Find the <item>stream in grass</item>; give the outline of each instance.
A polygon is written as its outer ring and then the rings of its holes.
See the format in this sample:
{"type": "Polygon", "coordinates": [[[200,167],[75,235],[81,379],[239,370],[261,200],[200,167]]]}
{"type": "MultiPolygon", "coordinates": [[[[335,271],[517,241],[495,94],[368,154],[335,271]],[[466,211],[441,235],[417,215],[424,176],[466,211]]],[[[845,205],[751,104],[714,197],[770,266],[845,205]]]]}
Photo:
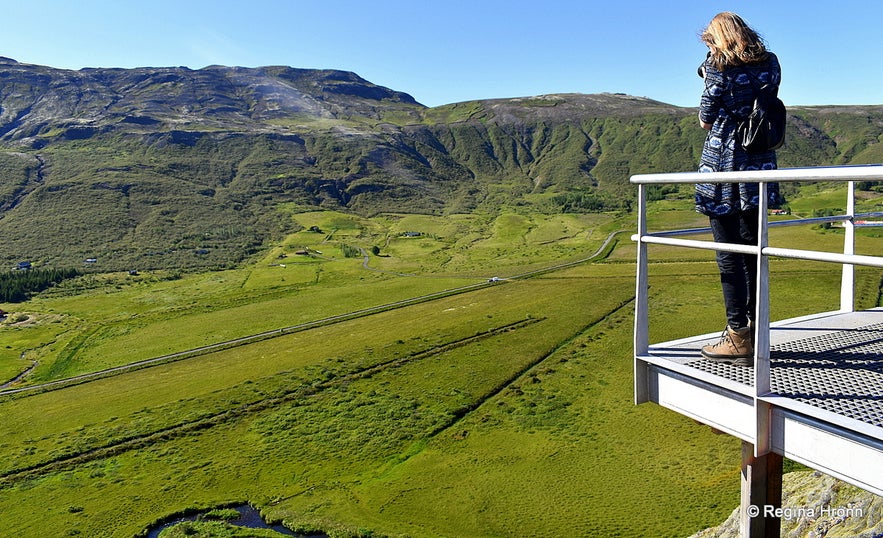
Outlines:
{"type": "MultiPolygon", "coordinates": [[[[230,507],[241,515],[235,519],[224,519],[223,521],[231,525],[248,528],[263,529],[271,529],[283,535],[304,538],[329,538],[324,534],[311,534],[307,535],[295,533],[281,525],[269,525],[262,518],[259,511],[247,504],[230,507]]],[[[172,520],[162,523],[150,529],[147,535],[148,538],[158,538],[162,531],[175,525],[186,522],[210,519],[205,517],[208,511],[187,516],[177,517],[172,520]]]]}

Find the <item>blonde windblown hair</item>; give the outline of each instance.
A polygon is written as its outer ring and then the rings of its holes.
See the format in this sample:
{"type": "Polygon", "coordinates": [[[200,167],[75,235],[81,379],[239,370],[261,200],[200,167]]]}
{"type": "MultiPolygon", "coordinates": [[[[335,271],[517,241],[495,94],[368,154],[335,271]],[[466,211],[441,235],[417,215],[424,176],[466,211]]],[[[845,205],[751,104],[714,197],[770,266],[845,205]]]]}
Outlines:
{"type": "Polygon", "coordinates": [[[750,28],[740,16],[731,12],[722,12],[715,16],[701,35],[701,39],[710,49],[711,60],[718,69],[759,62],[766,60],[768,54],[763,40],[754,30],[750,28]]]}

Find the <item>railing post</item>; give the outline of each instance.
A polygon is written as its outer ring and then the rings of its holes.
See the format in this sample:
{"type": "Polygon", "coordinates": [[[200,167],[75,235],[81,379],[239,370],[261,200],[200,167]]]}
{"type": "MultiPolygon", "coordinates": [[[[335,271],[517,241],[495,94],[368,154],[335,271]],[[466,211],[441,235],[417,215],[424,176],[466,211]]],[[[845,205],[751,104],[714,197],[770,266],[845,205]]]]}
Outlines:
{"type": "Polygon", "coordinates": [[[637,269],[635,299],[634,362],[634,372],[635,404],[649,402],[647,368],[647,364],[638,358],[648,353],[649,348],[648,263],[647,244],[641,240],[647,232],[646,213],[646,186],[639,183],[637,197],[638,208],[637,237],[637,269]]]}
{"type": "Polygon", "coordinates": [[[769,259],[764,251],[768,245],[768,184],[760,181],[758,208],[757,283],[755,313],[755,341],[754,345],[755,357],[754,379],[755,397],[756,428],[754,448],[756,456],[761,456],[770,451],[770,405],[760,398],[770,392],[770,354],[769,331],[770,318],[769,283],[769,259]]]}
{"type": "MultiPolygon", "coordinates": [[[[846,215],[849,218],[843,224],[845,232],[844,237],[844,255],[851,255],[855,253],[855,184],[853,180],[849,180],[847,184],[848,189],[846,215]]],[[[854,290],[855,268],[853,264],[843,264],[842,269],[840,310],[843,312],[853,312],[855,307],[854,300],[854,290]]]]}

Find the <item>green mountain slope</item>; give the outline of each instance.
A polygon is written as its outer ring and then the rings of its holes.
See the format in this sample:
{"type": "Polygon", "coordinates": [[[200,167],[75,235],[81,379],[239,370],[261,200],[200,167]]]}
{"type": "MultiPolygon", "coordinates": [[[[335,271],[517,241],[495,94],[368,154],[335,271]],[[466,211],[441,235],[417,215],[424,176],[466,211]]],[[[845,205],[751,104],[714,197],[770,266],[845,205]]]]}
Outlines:
{"type": "MultiPolygon", "coordinates": [[[[0,233],[4,237],[0,266],[27,260],[37,265],[70,266],[92,257],[102,269],[228,267],[247,257],[272,238],[293,230],[290,212],[308,208],[341,209],[367,215],[390,211],[439,214],[522,207],[545,212],[617,210],[629,207],[634,193],[627,180],[633,173],[694,170],[704,133],[696,124],[695,110],[620,94],[570,94],[459,103],[428,109],[406,94],[372,84],[350,72],[282,67],[241,68],[236,67],[61,70],[0,59],[0,233]]],[[[787,145],[780,153],[780,166],[880,162],[883,106],[792,108],[787,145]]]]}

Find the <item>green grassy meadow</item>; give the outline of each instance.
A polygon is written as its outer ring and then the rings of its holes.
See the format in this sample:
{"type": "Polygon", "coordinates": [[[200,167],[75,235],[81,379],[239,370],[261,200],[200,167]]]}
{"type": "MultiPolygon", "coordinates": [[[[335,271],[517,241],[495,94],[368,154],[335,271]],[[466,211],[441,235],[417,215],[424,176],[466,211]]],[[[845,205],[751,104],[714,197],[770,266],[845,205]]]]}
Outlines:
{"type": "MultiPolygon", "coordinates": [[[[239,269],[193,274],[164,273],[85,275],[18,305],[0,305],[20,320],[0,325],[0,375],[6,380],[32,367],[19,388],[279,329],[310,325],[218,350],[58,388],[0,396],[0,535],[132,537],[173,514],[249,501],[268,518],[304,532],[319,530],[334,536],[485,537],[512,536],[685,536],[723,521],[739,502],[740,442],[659,407],[632,404],[632,339],[635,247],[629,239],[632,215],[381,215],[369,219],[333,212],[293,212],[292,216],[302,228],[239,269]],[[342,244],[379,254],[346,258],[342,244]],[[593,258],[609,235],[618,232],[614,246],[593,258]]],[[[720,330],[723,320],[716,266],[710,253],[653,247],[651,254],[651,336],[660,340],[720,330]]],[[[840,280],[830,266],[773,260],[773,316],[774,320],[837,307],[840,280]]],[[[770,238],[774,244],[838,247],[842,235],[832,230],[781,228],[770,238]]],[[[650,219],[654,227],[703,226],[702,221],[680,205],[660,206],[650,219]]],[[[881,272],[859,270],[859,306],[877,305],[881,272]]],[[[860,238],[861,248],[880,253],[883,240],[869,233],[860,238]]],[[[203,536],[234,536],[207,524],[203,536]]]]}

